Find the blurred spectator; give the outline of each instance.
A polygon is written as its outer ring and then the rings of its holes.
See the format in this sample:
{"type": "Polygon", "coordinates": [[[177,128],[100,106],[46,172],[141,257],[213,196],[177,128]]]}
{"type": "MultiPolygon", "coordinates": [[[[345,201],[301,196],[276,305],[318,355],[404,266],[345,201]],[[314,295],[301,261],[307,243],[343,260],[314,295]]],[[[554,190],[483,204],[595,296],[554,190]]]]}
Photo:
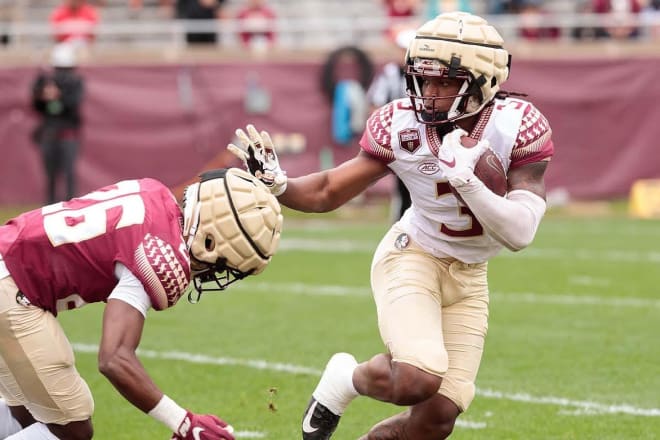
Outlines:
{"type": "Polygon", "coordinates": [[[46,203],[51,204],[58,200],[69,199],[76,195],[76,185],[75,164],[80,144],[81,108],[84,91],[83,78],[76,72],[76,55],[74,46],[70,43],[59,43],[53,50],[51,56],[52,70],[40,72],[32,85],[32,106],[40,114],[41,119],[32,136],[40,150],[47,181],[46,194],[46,203]],[[66,194],[59,199],[56,194],[57,179],[62,172],[66,180],[66,194]]]}
{"type": "MultiPolygon", "coordinates": [[[[158,16],[165,18],[170,18],[170,19],[174,17],[174,8],[175,0],[153,0],[147,3],[156,5],[158,9],[158,16]]],[[[145,0],[127,0],[127,3],[132,15],[136,17],[139,16],[145,5],[145,0]]]]}
{"type": "Polygon", "coordinates": [[[653,38],[660,38],[660,25],[656,24],[660,22],[660,0],[649,0],[648,2],[641,12],[642,16],[642,20],[648,23],[649,29],[649,36],[653,38]]]}
{"type": "Polygon", "coordinates": [[[8,45],[10,38],[7,30],[9,26],[15,19],[15,14],[16,6],[10,2],[0,1],[0,45],[8,45]]]}
{"type": "Polygon", "coordinates": [[[639,0],[592,0],[592,12],[600,14],[610,14],[612,19],[608,19],[608,25],[604,27],[598,27],[596,30],[596,38],[615,38],[619,39],[636,38],[639,36],[639,27],[629,25],[625,23],[632,16],[641,13],[641,5],[639,0]]]}
{"type": "Polygon", "coordinates": [[[520,8],[521,0],[486,0],[488,13],[491,14],[510,14],[517,13],[520,8]]]}
{"type": "Polygon", "coordinates": [[[531,40],[554,39],[559,37],[560,33],[559,28],[542,26],[547,12],[544,8],[542,0],[524,0],[518,7],[518,11],[520,28],[519,32],[521,37],[531,40]]]}
{"type": "Polygon", "coordinates": [[[357,46],[341,46],[330,53],[324,63],[321,74],[321,87],[331,106],[331,128],[333,140],[338,144],[346,146],[354,146],[352,142],[357,135],[361,134],[368,116],[365,92],[373,80],[374,66],[368,54],[357,46]]]}
{"type": "Polygon", "coordinates": [[[63,0],[63,2],[52,11],[49,18],[50,24],[54,31],[54,39],[58,42],[73,42],[86,44],[92,42],[96,36],[94,34],[95,28],[99,21],[99,16],[97,10],[93,5],[87,4],[86,0],[63,0]]]}
{"type": "Polygon", "coordinates": [[[266,0],[246,0],[245,4],[242,8],[238,10],[236,17],[240,23],[241,31],[239,35],[242,43],[246,46],[255,49],[261,50],[273,45],[275,38],[275,33],[274,29],[276,17],[276,13],[266,4],[266,0]]]}
{"type": "Polygon", "coordinates": [[[425,14],[428,19],[432,19],[441,13],[448,12],[459,11],[473,13],[474,11],[471,0],[428,0],[425,14]]]}
{"type": "Polygon", "coordinates": [[[396,38],[398,31],[403,27],[411,27],[407,22],[417,19],[420,6],[420,0],[381,0],[387,16],[389,20],[389,24],[387,29],[388,37],[392,39],[396,38]]]}
{"type": "MultiPolygon", "coordinates": [[[[595,38],[595,28],[588,26],[576,26],[571,31],[573,38],[578,39],[591,39],[595,38]]],[[[591,0],[581,0],[575,3],[575,12],[579,14],[588,14],[592,13],[592,9],[591,0]]]]}
{"type": "MultiPolygon", "coordinates": [[[[224,13],[223,6],[226,0],[177,0],[176,7],[176,17],[183,20],[212,20],[218,18],[223,18],[224,13]]],[[[217,32],[205,30],[200,32],[194,29],[187,29],[186,36],[186,41],[193,44],[202,43],[217,43],[217,32]]]]}
{"type": "MultiPolygon", "coordinates": [[[[408,48],[415,36],[415,28],[401,29],[393,40],[397,50],[396,60],[385,64],[382,69],[371,84],[367,91],[367,100],[370,106],[369,115],[378,108],[396,99],[407,97],[406,91],[405,68],[405,55],[408,48]]],[[[398,221],[406,210],[411,206],[411,197],[409,192],[402,180],[396,177],[395,190],[393,194],[391,206],[391,218],[392,222],[398,221]]]]}

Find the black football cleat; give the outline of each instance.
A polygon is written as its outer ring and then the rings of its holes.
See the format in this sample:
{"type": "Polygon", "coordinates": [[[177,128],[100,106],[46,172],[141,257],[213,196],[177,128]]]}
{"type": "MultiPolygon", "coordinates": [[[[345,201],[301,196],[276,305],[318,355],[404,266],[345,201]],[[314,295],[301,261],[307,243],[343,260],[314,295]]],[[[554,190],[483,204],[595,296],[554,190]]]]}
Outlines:
{"type": "Polygon", "coordinates": [[[329,440],[337,427],[339,422],[340,416],[333,413],[313,397],[312,397],[304,414],[302,424],[302,440],[329,440]]]}

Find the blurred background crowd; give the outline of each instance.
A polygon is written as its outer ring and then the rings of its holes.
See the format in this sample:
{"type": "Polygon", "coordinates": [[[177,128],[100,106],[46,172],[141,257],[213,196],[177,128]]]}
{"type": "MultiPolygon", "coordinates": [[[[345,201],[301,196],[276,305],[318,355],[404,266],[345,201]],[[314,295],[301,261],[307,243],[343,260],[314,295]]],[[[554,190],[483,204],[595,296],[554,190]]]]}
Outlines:
{"type": "MultiPolygon", "coordinates": [[[[575,199],[605,199],[626,197],[635,181],[660,177],[659,161],[650,161],[658,136],[660,87],[654,77],[660,66],[660,0],[159,0],[0,0],[0,116],[0,153],[6,158],[0,178],[0,204],[38,203],[78,194],[122,178],[153,176],[176,188],[203,167],[234,165],[223,152],[235,129],[251,122],[274,133],[285,166],[293,176],[329,166],[354,155],[367,117],[374,108],[404,92],[398,69],[411,30],[441,12],[460,10],[482,15],[500,31],[513,58],[513,69],[505,89],[528,93],[548,117],[553,128],[557,153],[547,177],[552,203],[575,199]],[[46,119],[62,133],[42,129],[46,119]],[[66,188],[57,194],[53,187],[59,179],[66,188]],[[55,72],[63,86],[52,88],[55,72]]],[[[397,184],[375,188],[373,194],[389,194],[397,184]]]]}
{"type": "Polygon", "coordinates": [[[0,5],[0,41],[4,46],[40,47],[50,41],[73,41],[84,44],[94,43],[99,45],[128,44],[142,46],[167,43],[214,44],[230,47],[241,46],[263,51],[271,47],[293,48],[337,46],[359,37],[361,45],[376,46],[382,43],[381,36],[395,33],[399,27],[421,22],[444,11],[461,10],[487,16],[503,33],[509,43],[514,39],[645,39],[657,37],[659,0],[357,0],[347,1],[329,0],[79,0],[1,0],[0,5]]]}

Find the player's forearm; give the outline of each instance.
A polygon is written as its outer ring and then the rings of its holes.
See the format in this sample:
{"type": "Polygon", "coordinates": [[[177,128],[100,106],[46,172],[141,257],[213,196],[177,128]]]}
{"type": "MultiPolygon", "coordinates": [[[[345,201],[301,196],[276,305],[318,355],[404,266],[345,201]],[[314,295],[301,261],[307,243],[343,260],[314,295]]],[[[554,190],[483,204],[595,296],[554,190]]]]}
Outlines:
{"type": "Polygon", "coordinates": [[[123,353],[119,350],[111,356],[99,359],[99,370],[112,384],[122,396],[132,404],[141,410],[146,413],[153,409],[162,397],[163,393],[155,384],[149,376],[142,365],[134,354],[127,353],[123,353]]]}
{"type": "Polygon", "coordinates": [[[545,201],[537,195],[527,190],[514,190],[505,197],[501,197],[493,193],[481,181],[457,189],[478,220],[492,237],[512,251],[517,251],[526,247],[532,242],[546,207],[545,201]]]}
{"type": "Polygon", "coordinates": [[[343,200],[329,190],[329,182],[327,170],[300,177],[288,179],[286,191],[278,197],[280,203],[292,209],[304,212],[318,212],[316,213],[328,212],[340,206],[349,199],[343,200]]]}

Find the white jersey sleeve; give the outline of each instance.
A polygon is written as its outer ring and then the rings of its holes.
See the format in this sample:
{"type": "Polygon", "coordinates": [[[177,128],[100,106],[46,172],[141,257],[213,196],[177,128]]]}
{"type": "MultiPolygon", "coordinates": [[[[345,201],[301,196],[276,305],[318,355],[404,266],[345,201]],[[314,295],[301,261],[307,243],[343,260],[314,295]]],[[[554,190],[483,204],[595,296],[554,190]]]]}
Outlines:
{"type": "Polygon", "coordinates": [[[116,263],[115,268],[115,275],[119,281],[107,299],[118,299],[127,303],[135,308],[145,317],[149,308],[151,308],[151,301],[141,282],[126,266],[121,263],[116,263]]]}

